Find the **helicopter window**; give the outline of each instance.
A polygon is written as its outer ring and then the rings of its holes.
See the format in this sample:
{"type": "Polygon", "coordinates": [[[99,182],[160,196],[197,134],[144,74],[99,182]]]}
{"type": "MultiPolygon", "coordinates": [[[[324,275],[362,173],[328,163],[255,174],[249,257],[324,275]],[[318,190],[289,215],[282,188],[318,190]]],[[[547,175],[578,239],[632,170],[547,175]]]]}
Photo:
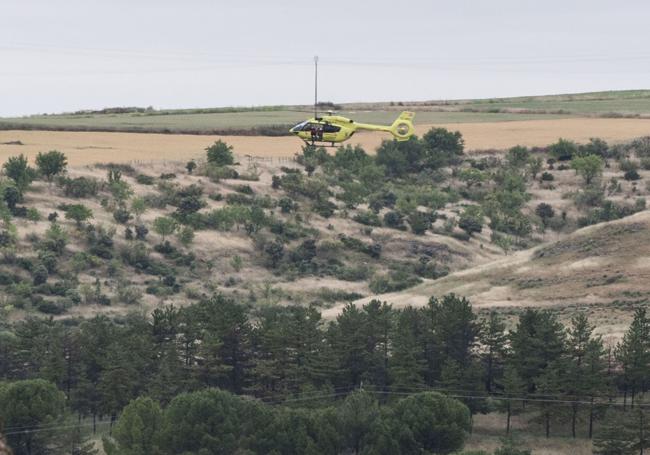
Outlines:
{"type": "Polygon", "coordinates": [[[326,133],[335,133],[340,131],[340,127],[338,126],[326,124],[325,126],[324,124],[323,131],[326,133]]]}
{"type": "Polygon", "coordinates": [[[321,125],[314,123],[305,123],[304,128],[303,126],[302,131],[310,131],[314,128],[316,129],[321,125]]]}

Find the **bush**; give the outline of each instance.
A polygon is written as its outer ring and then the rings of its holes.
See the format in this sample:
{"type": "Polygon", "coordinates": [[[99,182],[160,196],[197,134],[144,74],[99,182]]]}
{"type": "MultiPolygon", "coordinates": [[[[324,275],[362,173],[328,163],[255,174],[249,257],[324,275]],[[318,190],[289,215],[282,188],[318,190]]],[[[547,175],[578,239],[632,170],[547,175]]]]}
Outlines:
{"type": "Polygon", "coordinates": [[[395,211],[389,211],[384,214],[383,221],[385,226],[388,227],[401,230],[405,230],[407,228],[404,224],[403,216],[399,212],[395,211]]]}
{"type": "Polygon", "coordinates": [[[400,291],[418,284],[422,282],[422,281],[419,277],[411,275],[403,271],[395,271],[385,275],[377,275],[370,281],[369,286],[370,290],[374,293],[377,294],[400,291]]]}
{"type": "Polygon", "coordinates": [[[553,157],[559,161],[567,161],[572,159],[578,152],[578,147],[576,143],[572,141],[563,139],[559,139],[558,142],[553,144],[548,147],[549,152],[553,157]]]}
{"type": "Polygon", "coordinates": [[[378,215],[371,211],[362,211],[353,216],[353,220],[359,223],[370,226],[381,226],[381,222],[378,215]]]}
{"type": "Polygon", "coordinates": [[[297,210],[297,203],[295,203],[291,198],[285,197],[281,197],[278,202],[278,206],[280,207],[282,213],[289,213],[297,210]]]}
{"type": "Polygon", "coordinates": [[[95,197],[99,190],[100,185],[98,180],[94,178],[78,177],[73,179],[65,178],[59,180],[59,184],[63,187],[64,194],[69,197],[80,198],[84,198],[95,197]]]}
{"type": "Polygon", "coordinates": [[[33,285],[37,286],[46,282],[49,276],[47,268],[42,264],[38,264],[32,271],[33,285]]]}
{"type": "Polygon", "coordinates": [[[36,163],[38,170],[45,178],[48,182],[52,182],[53,177],[64,172],[67,165],[67,159],[64,153],[54,150],[44,153],[39,152],[36,158],[36,163]]]}
{"type": "Polygon", "coordinates": [[[483,214],[479,206],[472,205],[465,208],[459,219],[458,226],[467,233],[468,236],[470,236],[474,233],[479,233],[482,231],[483,221],[483,214]]]}
{"type": "Polygon", "coordinates": [[[159,178],[162,180],[169,180],[177,178],[175,173],[162,173],[159,178]]]}
{"type": "Polygon", "coordinates": [[[143,174],[138,174],[136,177],[136,182],[140,184],[147,185],[153,185],[155,181],[154,177],[152,176],[147,175],[143,174]]]}
{"type": "Polygon", "coordinates": [[[641,177],[638,172],[634,169],[630,169],[624,173],[624,179],[628,181],[635,181],[640,179],[641,177]]]}
{"type": "Polygon", "coordinates": [[[83,222],[93,217],[92,211],[87,207],[81,204],[71,204],[66,207],[65,214],[65,219],[70,219],[75,221],[79,228],[83,222]]]}
{"type": "Polygon", "coordinates": [[[221,167],[230,165],[234,164],[234,159],[232,151],[233,147],[222,141],[218,140],[212,145],[206,148],[207,159],[208,163],[221,167]]]}
{"type": "Polygon", "coordinates": [[[540,178],[540,181],[544,182],[545,181],[554,181],[554,175],[548,172],[543,172],[540,178]]]}
{"type": "Polygon", "coordinates": [[[121,224],[125,224],[133,218],[129,211],[124,207],[123,206],[118,208],[113,212],[113,216],[115,220],[115,221],[121,224]]]}
{"type": "Polygon", "coordinates": [[[51,301],[42,300],[37,306],[37,310],[45,314],[52,315],[59,315],[65,313],[65,308],[61,305],[51,301]]]}
{"type": "Polygon", "coordinates": [[[427,212],[423,212],[418,210],[416,210],[408,216],[408,222],[411,228],[412,232],[418,235],[425,234],[426,230],[430,229],[432,223],[435,219],[435,215],[427,212]]]}
{"type": "Polygon", "coordinates": [[[250,185],[235,185],[233,189],[239,193],[245,194],[248,195],[253,195],[254,191],[250,185]]]}
{"type": "Polygon", "coordinates": [[[147,227],[143,224],[140,224],[135,226],[136,239],[142,241],[146,240],[146,237],[149,231],[147,227]]]}

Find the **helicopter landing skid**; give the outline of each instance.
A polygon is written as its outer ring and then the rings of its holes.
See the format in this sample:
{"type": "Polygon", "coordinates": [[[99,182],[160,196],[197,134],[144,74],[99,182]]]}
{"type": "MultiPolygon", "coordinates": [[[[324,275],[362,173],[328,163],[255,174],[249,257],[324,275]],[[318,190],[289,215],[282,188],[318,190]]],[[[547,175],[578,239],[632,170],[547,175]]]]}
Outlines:
{"type": "Polygon", "coordinates": [[[334,142],[331,142],[331,145],[327,145],[323,143],[317,143],[314,141],[305,141],[305,144],[309,146],[317,147],[332,148],[338,148],[341,146],[335,144],[334,142]]]}

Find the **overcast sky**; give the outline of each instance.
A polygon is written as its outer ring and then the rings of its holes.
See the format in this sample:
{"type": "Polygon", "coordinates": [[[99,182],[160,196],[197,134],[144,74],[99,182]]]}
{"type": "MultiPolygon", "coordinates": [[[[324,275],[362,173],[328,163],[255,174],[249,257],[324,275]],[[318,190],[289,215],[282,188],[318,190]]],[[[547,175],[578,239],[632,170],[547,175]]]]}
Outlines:
{"type": "Polygon", "coordinates": [[[457,0],[453,1],[419,0],[332,1],[254,0],[0,0],[0,116],[67,111],[115,106],[148,106],[174,108],[310,103],[313,99],[313,55],[319,55],[319,99],[337,102],[446,99],[562,93],[600,90],[650,88],[650,1],[555,0],[457,0]]]}

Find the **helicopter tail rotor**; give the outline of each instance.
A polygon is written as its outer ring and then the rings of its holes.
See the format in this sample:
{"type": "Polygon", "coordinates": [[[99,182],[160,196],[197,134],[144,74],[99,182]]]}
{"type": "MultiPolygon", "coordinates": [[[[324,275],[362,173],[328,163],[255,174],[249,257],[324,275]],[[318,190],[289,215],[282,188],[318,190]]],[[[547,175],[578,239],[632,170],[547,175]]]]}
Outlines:
{"type": "Polygon", "coordinates": [[[407,140],[414,134],[415,130],[414,126],[412,122],[415,114],[413,112],[405,111],[400,114],[400,116],[392,123],[390,130],[391,134],[399,141],[403,141],[407,140]]]}

